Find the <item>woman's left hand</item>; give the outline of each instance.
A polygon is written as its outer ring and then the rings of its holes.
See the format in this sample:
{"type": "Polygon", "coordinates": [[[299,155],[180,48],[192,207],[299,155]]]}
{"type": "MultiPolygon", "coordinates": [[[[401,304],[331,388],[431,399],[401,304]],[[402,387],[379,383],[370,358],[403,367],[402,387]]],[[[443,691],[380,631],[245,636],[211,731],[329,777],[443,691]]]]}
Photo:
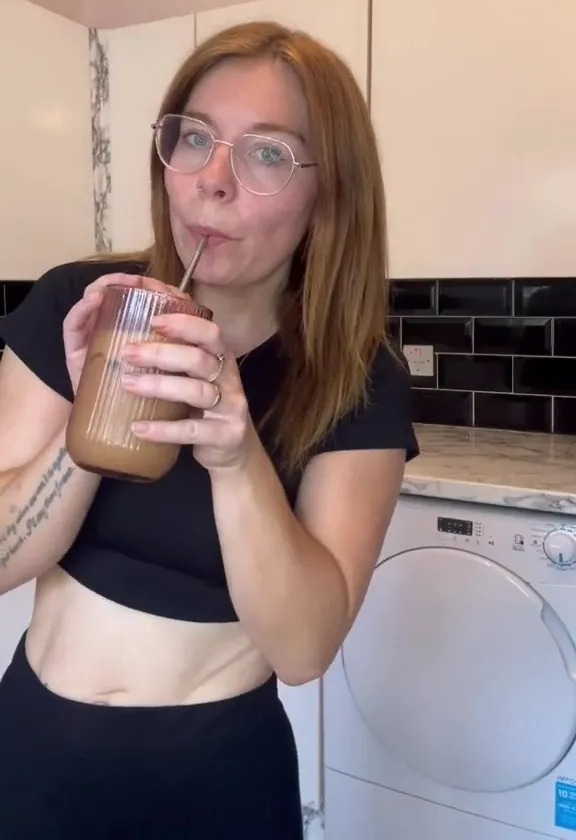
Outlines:
{"type": "Polygon", "coordinates": [[[123,378],[123,386],[133,394],[189,404],[192,416],[182,421],[158,421],[133,424],[133,431],[139,438],[156,442],[167,442],[193,446],[195,458],[208,470],[241,466],[256,434],[253,426],[235,358],[224,347],[218,325],[205,319],[183,314],[168,314],[155,317],[153,324],[154,330],[165,338],[165,342],[148,342],[131,345],[125,349],[123,356],[126,361],[137,367],[153,367],[165,372],[159,374],[137,373],[123,378]]]}

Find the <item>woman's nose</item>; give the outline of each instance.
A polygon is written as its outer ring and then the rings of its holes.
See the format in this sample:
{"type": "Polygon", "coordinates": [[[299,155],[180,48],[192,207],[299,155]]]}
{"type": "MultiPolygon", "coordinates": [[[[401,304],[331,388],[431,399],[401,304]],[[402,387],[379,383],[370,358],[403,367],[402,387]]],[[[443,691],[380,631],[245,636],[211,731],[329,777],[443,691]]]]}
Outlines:
{"type": "Polygon", "coordinates": [[[220,198],[233,196],[236,189],[236,182],[231,164],[231,148],[229,144],[216,140],[209,160],[199,174],[199,182],[202,187],[202,192],[209,196],[216,196],[220,198]]]}

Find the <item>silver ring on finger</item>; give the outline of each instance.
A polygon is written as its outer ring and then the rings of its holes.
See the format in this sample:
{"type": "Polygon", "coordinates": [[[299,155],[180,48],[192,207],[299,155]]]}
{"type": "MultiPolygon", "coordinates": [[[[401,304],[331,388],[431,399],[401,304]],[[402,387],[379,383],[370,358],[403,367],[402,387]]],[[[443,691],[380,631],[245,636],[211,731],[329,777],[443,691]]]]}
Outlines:
{"type": "Polygon", "coordinates": [[[214,383],[220,375],[224,365],[225,361],[225,356],[221,353],[216,353],[215,357],[218,363],[218,369],[212,374],[208,377],[207,381],[210,383],[214,383]]]}
{"type": "Polygon", "coordinates": [[[214,382],[210,384],[212,384],[215,391],[215,396],[213,404],[209,406],[208,410],[211,411],[215,409],[220,403],[222,399],[222,394],[221,390],[217,384],[214,382]]]}

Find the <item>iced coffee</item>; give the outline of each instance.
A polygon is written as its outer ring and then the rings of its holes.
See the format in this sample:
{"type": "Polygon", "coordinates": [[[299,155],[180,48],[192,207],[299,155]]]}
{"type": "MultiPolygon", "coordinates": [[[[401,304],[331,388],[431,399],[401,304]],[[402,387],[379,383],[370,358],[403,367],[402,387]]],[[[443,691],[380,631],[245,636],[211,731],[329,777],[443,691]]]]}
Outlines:
{"type": "Polygon", "coordinates": [[[105,289],[104,297],[91,338],[67,429],[66,444],[71,459],[81,468],[107,477],[134,481],[149,482],[161,478],[173,467],[178,457],[180,445],[145,441],[135,436],[130,429],[135,421],[178,421],[190,416],[192,411],[189,405],[135,395],[128,392],[122,387],[122,376],[131,373],[161,373],[158,369],[136,367],[124,361],[122,354],[126,345],[148,341],[163,342],[164,337],[154,332],[150,321],[158,314],[181,313],[212,319],[211,311],[197,304],[188,296],[111,285],[105,289]]]}

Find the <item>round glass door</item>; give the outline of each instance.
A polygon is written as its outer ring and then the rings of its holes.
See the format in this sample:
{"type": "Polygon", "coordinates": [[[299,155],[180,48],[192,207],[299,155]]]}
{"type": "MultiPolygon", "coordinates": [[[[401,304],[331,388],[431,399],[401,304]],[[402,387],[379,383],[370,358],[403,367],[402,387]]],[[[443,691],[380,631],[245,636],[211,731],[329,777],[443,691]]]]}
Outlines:
{"type": "Polygon", "coordinates": [[[444,785],[464,790],[491,792],[507,791],[531,784],[550,772],[565,756],[576,736],[576,647],[556,613],[529,584],[497,564],[478,555],[454,549],[426,548],[397,554],[379,564],[362,608],[342,651],[345,674],[358,711],[371,732],[390,753],[423,776],[444,785]]]}

